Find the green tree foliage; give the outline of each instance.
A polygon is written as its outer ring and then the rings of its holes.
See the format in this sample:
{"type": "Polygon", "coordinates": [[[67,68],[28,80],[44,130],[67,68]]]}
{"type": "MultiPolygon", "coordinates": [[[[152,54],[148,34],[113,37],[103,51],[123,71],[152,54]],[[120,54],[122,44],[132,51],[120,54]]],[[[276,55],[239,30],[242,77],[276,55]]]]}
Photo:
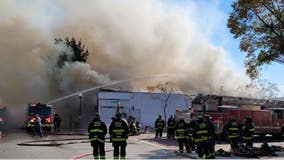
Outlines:
{"type": "Polygon", "coordinates": [[[247,52],[246,61],[245,60],[246,70],[247,74],[253,79],[257,78],[261,69],[264,64],[269,64],[274,61],[277,62],[284,63],[284,0],[238,0],[235,2],[233,2],[232,6],[233,10],[230,14],[227,24],[235,38],[241,38],[240,47],[241,51],[247,52]]]}
{"type": "Polygon", "coordinates": [[[74,37],[71,38],[71,41],[67,36],[64,41],[60,38],[56,38],[55,40],[55,44],[60,45],[58,44],[62,44],[68,47],[72,50],[72,55],[70,56],[68,56],[68,54],[64,52],[58,57],[58,67],[60,67],[61,68],[64,64],[66,62],[72,63],[77,61],[78,62],[86,62],[89,54],[88,49],[87,50],[85,46],[79,39],[78,43],[74,37]]]}

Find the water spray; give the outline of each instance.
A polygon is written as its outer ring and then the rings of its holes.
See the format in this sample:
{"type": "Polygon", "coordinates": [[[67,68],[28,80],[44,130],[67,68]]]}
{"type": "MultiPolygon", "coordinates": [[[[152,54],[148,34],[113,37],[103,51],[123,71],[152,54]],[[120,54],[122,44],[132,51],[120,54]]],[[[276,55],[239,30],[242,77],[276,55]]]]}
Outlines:
{"type": "Polygon", "coordinates": [[[99,89],[105,87],[119,84],[124,83],[130,81],[146,79],[155,78],[164,77],[168,77],[171,75],[167,74],[159,74],[157,75],[143,76],[131,78],[125,80],[121,80],[115,81],[109,83],[103,84],[98,86],[83,90],[79,91],[76,92],[66,96],[53,100],[47,103],[48,104],[52,104],[63,100],[74,96],[78,96],[80,94],[86,93],[91,91],[99,89]]]}

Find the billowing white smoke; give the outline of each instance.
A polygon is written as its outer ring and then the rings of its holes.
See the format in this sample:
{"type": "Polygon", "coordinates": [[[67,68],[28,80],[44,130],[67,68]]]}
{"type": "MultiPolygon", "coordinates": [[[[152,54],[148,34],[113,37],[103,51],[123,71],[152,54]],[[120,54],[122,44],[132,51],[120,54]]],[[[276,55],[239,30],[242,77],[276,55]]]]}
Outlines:
{"type": "MultiPolygon", "coordinates": [[[[172,81],[182,90],[186,92],[218,93],[222,87],[223,94],[237,95],[236,89],[240,86],[245,86],[245,80],[225,59],[229,59],[223,49],[210,44],[207,38],[199,28],[196,19],[198,15],[190,12],[190,5],[187,11],[181,8],[168,6],[159,0],[127,0],[123,1],[111,0],[99,0],[73,1],[69,0],[51,1],[33,1],[1,0],[0,6],[0,98],[6,105],[23,104],[32,101],[44,101],[81,89],[109,82],[113,79],[126,79],[131,77],[166,73],[174,75],[172,81]],[[54,45],[54,38],[64,38],[72,36],[83,41],[88,48],[90,54],[88,64],[78,63],[66,63],[61,69],[57,68],[57,58],[64,51],[71,54],[71,50],[63,46],[54,45]]],[[[139,82],[139,87],[144,87],[148,84],[139,82]]]]}
{"type": "Polygon", "coordinates": [[[110,82],[110,79],[106,76],[99,74],[94,70],[92,70],[91,66],[88,64],[83,63],[79,62],[71,63],[71,64],[66,62],[62,69],[61,68],[57,76],[59,83],[60,90],[61,90],[67,93],[71,93],[78,90],[87,88],[95,85],[102,84],[110,82]]]}

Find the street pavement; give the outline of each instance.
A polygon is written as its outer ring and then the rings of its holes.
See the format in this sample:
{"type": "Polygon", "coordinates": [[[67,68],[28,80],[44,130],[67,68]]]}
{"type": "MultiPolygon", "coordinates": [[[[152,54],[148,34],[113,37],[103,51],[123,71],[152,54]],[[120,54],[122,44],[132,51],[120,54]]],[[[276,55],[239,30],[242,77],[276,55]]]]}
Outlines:
{"type": "MultiPolygon", "coordinates": [[[[80,138],[87,138],[87,136],[78,136],[56,135],[49,135],[43,138],[37,137],[33,137],[25,132],[17,131],[18,132],[11,133],[4,137],[0,142],[0,159],[92,159],[92,149],[89,143],[80,143],[64,145],[56,146],[22,146],[16,144],[27,141],[36,140],[42,140],[80,138]]],[[[133,136],[128,139],[127,152],[127,158],[130,159],[189,159],[187,158],[193,159],[197,158],[197,154],[194,152],[190,154],[176,154],[177,146],[176,140],[162,139],[154,139],[154,134],[143,134],[139,136],[133,136]]],[[[112,153],[113,149],[110,143],[106,143],[106,159],[112,159],[112,153]]],[[[284,159],[284,153],[276,153],[279,155],[276,157],[270,156],[262,157],[260,158],[271,159],[284,159]]],[[[229,151],[229,144],[216,144],[216,150],[222,148],[227,151],[229,151]]],[[[273,142],[268,145],[279,145],[284,147],[284,142],[273,142]]],[[[239,157],[233,156],[228,158],[231,159],[242,159],[245,157],[239,157]]],[[[216,157],[219,159],[228,159],[227,157],[216,157]]],[[[259,146],[262,144],[258,143],[254,146],[259,146]]],[[[82,142],[82,140],[77,140],[77,142],[82,142]]]]}
{"type": "MultiPolygon", "coordinates": [[[[87,138],[87,136],[57,136],[51,135],[43,138],[37,137],[32,137],[29,134],[21,132],[17,132],[15,133],[11,133],[5,136],[0,142],[0,159],[77,159],[92,159],[92,148],[89,143],[82,143],[65,145],[57,146],[24,146],[16,145],[19,143],[27,141],[40,140],[44,140],[74,138],[80,138],[84,137],[87,138]]],[[[165,147],[147,142],[142,142],[136,138],[132,137],[128,138],[127,154],[127,158],[132,159],[175,159],[175,154],[165,148],[165,147]]],[[[106,155],[107,159],[112,159],[112,147],[110,143],[106,143],[106,155]]]]}

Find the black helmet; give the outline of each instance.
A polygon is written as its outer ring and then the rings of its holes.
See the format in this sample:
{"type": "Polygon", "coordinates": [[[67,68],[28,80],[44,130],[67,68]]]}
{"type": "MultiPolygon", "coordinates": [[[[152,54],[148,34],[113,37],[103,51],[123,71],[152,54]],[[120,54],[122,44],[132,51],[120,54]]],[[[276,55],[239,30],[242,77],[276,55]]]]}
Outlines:
{"type": "Polygon", "coordinates": [[[251,122],[252,120],[252,118],[247,115],[245,118],[245,119],[247,122],[251,122]]]}
{"type": "Polygon", "coordinates": [[[94,119],[100,119],[100,116],[97,114],[95,114],[94,119]]]}
{"type": "Polygon", "coordinates": [[[116,118],[121,118],[121,114],[120,113],[116,113],[115,117],[116,115],[116,118]]]}
{"type": "Polygon", "coordinates": [[[203,122],[204,121],[203,116],[198,116],[197,118],[198,122],[203,122]]]}
{"type": "Polygon", "coordinates": [[[212,117],[210,115],[206,115],[205,114],[204,119],[208,121],[208,120],[212,120],[212,117]]]}

